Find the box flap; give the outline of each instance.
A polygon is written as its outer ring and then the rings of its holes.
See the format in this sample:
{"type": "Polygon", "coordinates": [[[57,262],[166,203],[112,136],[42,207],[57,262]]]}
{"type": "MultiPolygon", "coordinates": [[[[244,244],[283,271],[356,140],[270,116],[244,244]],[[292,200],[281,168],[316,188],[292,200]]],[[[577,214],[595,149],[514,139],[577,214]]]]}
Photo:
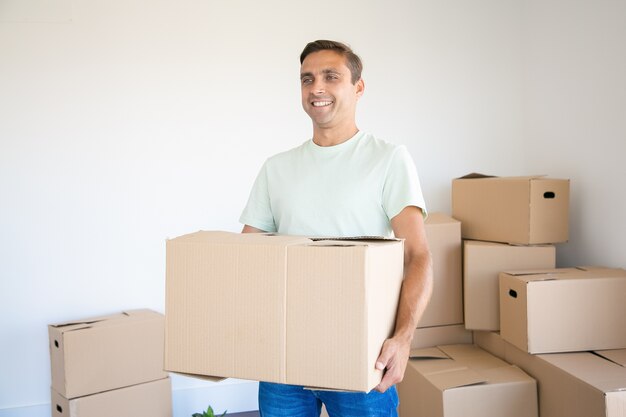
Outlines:
{"type": "Polygon", "coordinates": [[[545,174],[534,175],[518,176],[505,176],[503,177],[478,173],[470,173],[456,179],[481,179],[492,178],[505,179],[522,180],[526,180],[543,179],[547,177],[545,174]]]}
{"type": "Polygon", "coordinates": [[[467,366],[460,364],[438,347],[411,350],[410,358],[413,362],[435,387],[442,390],[463,386],[479,384],[487,382],[485,378],[475,371],[467,366]]]}
{"type": "Polygon", "coordinates": [[[477,173],[473,172],[460,177],[457,179],[472,179],[491,178],[495,178],[496,176],[477,173]]]}
{"type": "Polygon", "coordinates": [[[393,237],[375,236],[349,236],[345,237],[309,237],[314,242],[359,242],[365,244],[373,242],[395,242],[403,240],[393,237]]]}
{"type": "Polygon", "coordinates": [[[125,311],[120,313],[83,319],[64,322],[49,325],[50,327],[59,329],[62,332],[78,330],[98,326],[104,325],[128,318],[154,317],[157,315],[162,318],[161,314],[149,309],[138,309],[125,311]]]}
{"type": "Polygon", "coordinates": [[[181,372],[170,371],[170,373],[187,377],[203,380],[210,382],[214,382],[217,383],[225,380],[229,378],[217,376],[212,376],[197,374],[181,372]]]}
{"type": "Polygon", "coordinates": [[[594,351],[593,353],[602,357],[616,364],[626,368],[626,349],[616,349],[612,350],[604,350],[594,351]]]}
{"type": "Polygon", "coordinates": [[[311,239],[301,236],[286,235],[271,233],[241,233],[221,231],[207,231],[201,230],[195,232],[180,236],[172,239],[168,239],[168,242],[182,243],[186,242],[218,244],[223,245],[256,245],[260,244],[267,245],[278,245],[282,246],[295,243],[310,242],[311,239]]]}
{"type": "Polygon", "coordinates": [[[436,347],[430,347],[432,348],[411,349],[409,357],[411,359],[451,359],[448,355],[438,348],[436,347]]]}
{"type": "Polygon", "coordinates": [[[574,272],[577,270],[574,268],[550,268],[548,269],[533,269],[525,270],[521,269],[515,270],[506,270],[501,272],[509,275],[517,277],[532,276],[544,275],[559,274],[563,274],[569,272],[574,272]]]}
{"type": "MultiPolygon", "coordinates": [[[[626,391],[626,369],[623,365],[616,363],[609,359],[590,352],[571,352],[562,354],[542,354],[536,355],[545,361],[554,365],[575,377],[591,385],[605,393],[616,391],[626,391]]],[[[615,356],[619,360],[620,353],[615,356]]]]}
{"type": "Polygon", "coordinates": [[[428,374],[428,378],[431,382],[431,383],[442,391],[448,389],[474,385],[483,384],[488,380],[475,371],[466,367],[461,369],[456,368],[451,370],[438,373],[434,373],[428,374]]]}
{"type": "Polygon", "coordinates": [[[540,270],[523,270],[503,271],[504,274],[516,277],[528,282],[535,281],[560,280],[579,279],[619,278],[620,277],[626,277],[626,270],[618,268],[596,267],[574,267],[572,268],[560,268],[540,270]]]}
{"type": "Polygon", "coordinates": [[[118,314],[96,317],[79,320],[75,320],[49,325],[52,327],[61,329],[62,331],[69,330],[73,330],[79,328],[87,328],[96,323],[109,320],[114,320],[119,319],[125,317],[123,313],[118,314]]]}

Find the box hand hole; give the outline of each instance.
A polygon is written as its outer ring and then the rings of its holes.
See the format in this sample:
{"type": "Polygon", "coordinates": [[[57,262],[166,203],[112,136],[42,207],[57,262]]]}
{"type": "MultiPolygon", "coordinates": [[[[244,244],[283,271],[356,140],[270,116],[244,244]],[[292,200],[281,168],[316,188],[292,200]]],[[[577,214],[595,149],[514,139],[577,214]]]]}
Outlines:
{"type": "Polygon", "coordinates": [[[59,348],[59,345],[58,340],[55,340],[54,343],[55,347],[59,348]]]}
{"type": "Polygon", "coordinates": [[[57,404],[56,406],[56,410],[60,413],[64,412],[63,411],[62,407],[61,406],[57,404]]]}
{"type": "Polygon", "coordinates": [[[513,298],[517,298],[517,292],[515,290],[511,289],[509,291],[509,295],[513,298]]]}
{"type": "Polygon", "coordinates": [[[545,199],[554,199],[555,197],[555,193],[550,191],[546,192],[545,191],[543,195],[545,199]]]}

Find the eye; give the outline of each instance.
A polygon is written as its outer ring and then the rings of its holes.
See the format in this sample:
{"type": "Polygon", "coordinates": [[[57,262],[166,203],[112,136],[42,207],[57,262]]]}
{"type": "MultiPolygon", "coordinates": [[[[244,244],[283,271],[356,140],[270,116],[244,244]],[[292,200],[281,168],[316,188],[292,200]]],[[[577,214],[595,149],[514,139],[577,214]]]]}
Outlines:
{"type": "Polygon", "coordinates": [[[326,78],[326,79],[330,81],[339,79],[339,76],[335,74],[328,74],[326,78]]]}
{"type": "Polygon", "coordinates": [[[308,77],[305,77],[301,79],[302,86],[303,85],[307,85],[311,83],[312,82],[312,78],[308,77]]]}

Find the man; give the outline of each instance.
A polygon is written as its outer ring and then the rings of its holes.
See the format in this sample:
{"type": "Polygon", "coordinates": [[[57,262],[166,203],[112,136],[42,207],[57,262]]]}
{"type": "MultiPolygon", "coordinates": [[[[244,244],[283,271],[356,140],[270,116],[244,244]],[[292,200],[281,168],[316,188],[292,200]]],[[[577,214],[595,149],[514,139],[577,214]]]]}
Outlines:
{"type": "Polygon", "coordinates": [[[338,42],[320,40],[307,44],[300,57],[302,106],[313,122],[313,138],[296,148],[269,158],[261,169],[240,220],[244,225],[243,232],[275,232],[294,235],[323,236],[394,235],[405,240],[405,273],[393,336],[385,341],[375,367],[385,372],[380,383],[371,393],[352,393],[306,390],[298,386],[260,382],[259,388],[259,408],[262,417],[318,417],[322,401],[331,417],[364,416],[395,416],[398,402],[395,384],[401,381],[407,364],[413,332],[426,306],[432,290],[431,260],[424,231],[425,206],[416,170],[406,147],[391,144],[359,131],[355,120],[356,106],[366,87],[361,76],[362,65],[358,56],[347,46],[338,42]]]}

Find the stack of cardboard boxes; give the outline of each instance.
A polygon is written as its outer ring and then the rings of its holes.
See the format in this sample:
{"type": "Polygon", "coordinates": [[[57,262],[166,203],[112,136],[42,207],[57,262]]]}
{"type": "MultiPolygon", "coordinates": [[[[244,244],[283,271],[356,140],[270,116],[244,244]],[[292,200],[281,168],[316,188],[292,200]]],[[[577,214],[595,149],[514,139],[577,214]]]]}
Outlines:
{"type": "Polygon", "coordinates": [[[480,175],[453,180],[453,216],[462,222],[464,242],[465,326],[474,331],[474,343],[494,355],[522,369],[537,381],[540,417],[626,417],[626,276],[626,270],[595,267],[554,268],[553,249],[548,245],[568,240],[568,181],[539,177],[517,178],[491,178],[480,175]]]}
{"type": "MultiPolygon", "coordinates": [[[[410,360],[402,383],[398,385],[401,417],[538,417],[593,417],[578,402],[593,398],[598,408],[624,411],[624,392],[614,387],[626,387],[624,351],[574,354],[585,357],[582,369],[567,369],[567,359],[537,353],[532,346],[546,346],[548,334],[560,348],[599,349],[623,347],[626,312],[623,271],[598,268],[555,269],[555,243],[568,241],[569,181],[539,177],[497,178],[474,175],[453,181],[453,214],[430,213],[425,227],[434,262],[434,287],[432,299],[415,332],[410,360]],[[579,387],[568,399],[578,414],[561,405],[554,387],[579,387]],[[587,383],[584,374],[594,361],[602,364],[606,377],[587,383]],[[595,386],[596,392],[582,395],[580,386],[595,386]],[[582,317],[593,319],[581,332],[582,317]],[[574,327],[565,319],[576,317],[574,327]],[[578,343],[594,339],[592,344],[578,343]]],[[[165,370],[185,374],[299,384],[314,388],[369,391],[378,384],[382,375],[374,366],[384,340],[392,334],[402,278],[403,241],[360,238],[343,240],[274,235],[199,231],[167,241],[165,370]]]]}
{"type": "MultiPolygon", "coordinates": [[[[626,270],[594,267],[556,268],[554,244],[568,241],[569,181],[537,177],[498,178],[473,174],[453,181],[453,218],[460,222],[463,240],[463,260],[464,328],[473,332],[475,345],[442,346],[414,351],[399,389],[401,398],[400,413],[403,417],[438,416],[525,416],[538,415],[542,417],[626,417],[626,291],[626,270]],[[515,384],[511,379],[506,385],[493,371],[505,372],[510,365],[523,374],[515,384]],[[531,389],[522,390],[522,380],[529,386],[536,380],[538,395],[531,389]],[[490,393],[494,383],[503,390],[490,393]],[[489,360],[483,357],[485,351],[493,355],[489,360]]],[[[433,327],[429,332],[416,330],[417,343],[424,345],[441,343],[442,327],[433,327]]],[[[442,255],[434,246],[433,257],[440,264],[442,255]]]]}
{"type": "Polygon", "coordinates": [[[51,383],[51,417],[135,417],[139,416],[168,417],[172,416],[171,388],[169,376],[163,369],[164,316],[151,310],[133,310],[114,315],[49,325],[49,333],[52,385],[51,383]]]}

